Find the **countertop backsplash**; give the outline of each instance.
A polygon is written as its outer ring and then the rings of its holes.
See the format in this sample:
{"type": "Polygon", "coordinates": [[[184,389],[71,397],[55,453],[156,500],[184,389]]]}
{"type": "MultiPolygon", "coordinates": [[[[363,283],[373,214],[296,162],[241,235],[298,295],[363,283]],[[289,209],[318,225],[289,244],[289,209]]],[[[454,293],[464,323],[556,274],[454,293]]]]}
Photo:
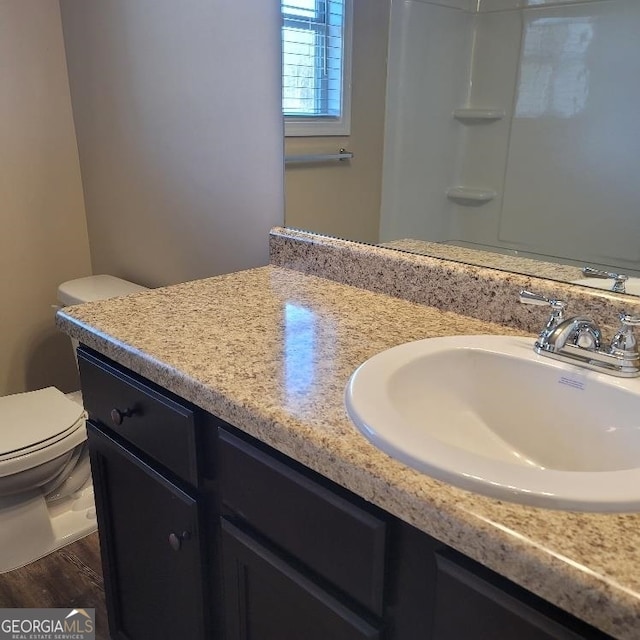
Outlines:
{"type": "Polygon", "coordinates": [[[270,257],[272,265],[284,267],[376,292],[507,326],[534,334],[540,333],[549,314],[543,308],[524,305],[518,301],[518,293],[523,289],[568,302],[567,316],[584,315],[594,318],[607,337],[618,329],[618,315],[623,312],[640,315],[640,297],[624,295],[600,289],[569,284],[564,282],[437,258],[285,228],[273,228],[270,235],[270,257]]]}

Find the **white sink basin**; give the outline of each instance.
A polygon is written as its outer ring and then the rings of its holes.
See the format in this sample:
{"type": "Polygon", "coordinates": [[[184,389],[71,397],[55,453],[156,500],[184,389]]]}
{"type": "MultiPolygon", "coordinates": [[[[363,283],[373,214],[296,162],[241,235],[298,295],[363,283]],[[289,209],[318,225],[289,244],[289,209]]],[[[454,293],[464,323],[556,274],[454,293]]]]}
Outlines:
{"type": "MultiPolygon", "coordinates": [[[[612,290],[613,281],[611,280],[591,278],[586,278],[584,279],[579,279],[571,282],[574,284],[598,288],[601,289],[612,290]]],[[[625,291],[627,294],[640,295],[640,278],[636,277],[630,277],[625,283],[625,291]]]]}
{"type": "Polygon", "coordinates": [[[346,388],[345,401],[348,415],[364,435],[381,450],[413,468],[454,485],[492,497],[537,506],[571,510],[616,512],[640,510],[640,379],[620,379],[548,359],[533,352],[533,339],[498,336],[460,336],[422,340],[394,347],[369,359],[354,372],[346,388]]]}

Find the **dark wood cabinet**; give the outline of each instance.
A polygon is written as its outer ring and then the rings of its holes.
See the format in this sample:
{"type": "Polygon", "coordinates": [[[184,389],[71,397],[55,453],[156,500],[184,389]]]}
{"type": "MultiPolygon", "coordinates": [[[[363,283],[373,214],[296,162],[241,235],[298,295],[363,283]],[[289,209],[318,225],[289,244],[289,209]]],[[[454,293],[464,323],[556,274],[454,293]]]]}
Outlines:
{"type": "Polygon", "coordinates": [[[331,487],[299,466],[254,442],[242,439],[225,429],[219,429],[219,456],[218,466],[221,502],[225,513],[256,531],[284,554],[303,565],[321,581],[330,584],[376,616],[382,616],[384,608],[384,581],[386,566],[386,541],[387,515],[352,495],[343,497],[337,487],[331,487]]]}
{"type": "Polygon", "coordinates": [[[208,424],[206,414],[139,376],[85,348],[80,348],[78,355],[85,407],[89,415],[87,429],[97,513],[110,634],[114,640],[173,640],[180,638],[199,640],[210,638],[217,611],[212,600],[215,589],[215,512],[208,515],[213,500],[206,492],[206,474],[200,471],[205,459],[198,444],[207,442],[204,432],[208,424]]]}
{"type": "Polygon", "coordinates": [[[227,640],[237,640],[373,638],[393,640],[604,640],[607,636],[403,522],[361,500],[330,481],[228,426],[219,429],[218,439],[220,498],[223,517],[222,544],[227,640]]]}
{"type": "Polygon", "coordinates": [[[542,602],[533,602],[531,597],[513,587],[507,588],[498,584],[499,578],[472,565],[458,554],[445,551],[436,555],[437,564],[435,618],[433,640],[457,640],[464,638],[479,640],[493,640],[497,638],[524,640],[577,640],[589,637],[603,637],[599,635],[589,635],[589,629],[576,630],[579,624],[576,620],[571,628],[559,620],[558,614],[542,602]]]}
{"type": "Polygon", "coordinates": [[[147,639],[204,638],[204,581],[201,547],[202,543],[199,510],[196,498],[170,482],[162,475],[129,451],[119,442],[90,423],[88,429],[102,553],[110,632],[114,639],[140,640],[147,639]]]}
{"type": "Polygon", "coordinates": [[[88,430],[111,635],[116,640],[176,639],[195,640],[543,640],[603,640],[610,637],[597,630],[271,448],[90,350],[80,349],[79,359],[85,404],[89,414],[88,430]]]}
{"type": "Polygon", "coordinates": [[[82,385],[83,401],[92,422],[122,438],[132,450],[138,451],[153,461],[155,465],[161,467],[192,486],[199,486],[202,466],[199,453],[196,415],[201,418],[204,412],[199,412],[183,400],[137,375],[85,348],[79,348],[78,361],[82,385]]]}
{"type": "Polygon", "coordinates": [[[324,590],[306,574],[289,563],[278,554],[262,545],[254,538],[223,519],[222,528],[223,567],[227,640],[381,640],[382,635],[380,630],[357,614],[338,598],[324,590]]]}

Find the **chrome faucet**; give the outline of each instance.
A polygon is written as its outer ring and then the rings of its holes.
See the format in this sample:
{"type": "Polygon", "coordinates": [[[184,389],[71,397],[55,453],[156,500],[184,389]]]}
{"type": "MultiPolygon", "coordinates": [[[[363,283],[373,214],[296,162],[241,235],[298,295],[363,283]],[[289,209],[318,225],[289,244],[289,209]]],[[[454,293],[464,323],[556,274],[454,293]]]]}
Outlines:
{"type": "Polygon", "coordinates": [[[552,307],[551,315],[535,343],[534,350],[539,354],[579,366],[621,377],[633,377],[640,376],[640,355],[637,338],[633,328],[640,325],[640,317],[620,313],[621,326],[614,336],[608,348],[602,348],[602,334],[596,323],[590,318],[579,316],[565,318],[567,303],[522,290],[519,298],[521,303],[552,307]]]}
{"type": "Polygon", "coordinates": [[[626,275],[597,269],[585,265],[582,269],[583,275],[590,278],[607,279],[615,280],[611,287],[611,291],[621,293],[626,293],[626,281],[630,278],[626,275]]]}

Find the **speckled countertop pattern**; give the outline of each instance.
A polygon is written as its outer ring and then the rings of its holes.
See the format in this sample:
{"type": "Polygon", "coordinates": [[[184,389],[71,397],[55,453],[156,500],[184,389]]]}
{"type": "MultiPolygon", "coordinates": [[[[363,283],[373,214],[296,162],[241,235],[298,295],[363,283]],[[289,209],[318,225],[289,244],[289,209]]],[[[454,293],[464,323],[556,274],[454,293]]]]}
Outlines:
{"type": "Polygon", "coordinates": [[[56,315],[59,327],[75,338],[252,435],[586,621],[619,639],[638,639],[640,627],[640,515],[612,515],[559,512],[504,503],[461,490],[414,471],[377,450],[356,429],[344,413],[343,392],[351,372],[370,356],[391,346],[421,338],[458,334],[522,334],[502,326],[278,267],[271,266],[64,309],[56,315]]]}
{"type": "Polygon", "coordinates": [[[525,275],[530,275],[568,282],[584,278],[580,268],[564,264],[552,263],[516,255],[504,254],[447,244],[431,242],[415,239],[400,239],[380,244],[380,246],[409,252],[491,268],[504,270],[525,275]]]}
{"type": "Polygon", "coordinates": [[[622,312],[640,314],[640,297],[617,294],[606,290],[574,285],[538,276],[527,275],[371,245],[285,228],[273,228],[270,239],[271,263],[276,265],[416,302],[525,330],[537,334],[544,325],[547,315],[544,308],[519,304],[518,291],[525,289],[553,298],[558,298],[568,302],[567,315],[586,315],[597,320],[606,337],[610,336],[618,327],[618,315],[622,312]]]}

